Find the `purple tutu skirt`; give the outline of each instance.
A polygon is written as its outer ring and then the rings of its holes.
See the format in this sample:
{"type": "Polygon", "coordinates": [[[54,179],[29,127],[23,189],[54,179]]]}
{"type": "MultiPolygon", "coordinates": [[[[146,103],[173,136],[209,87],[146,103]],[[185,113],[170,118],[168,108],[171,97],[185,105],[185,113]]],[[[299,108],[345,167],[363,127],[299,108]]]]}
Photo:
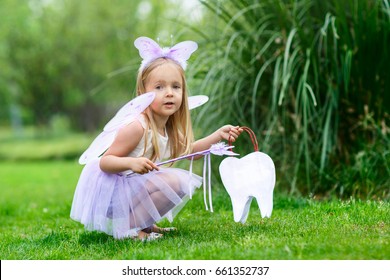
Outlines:
{"type": "Polygon", "coordinates": [[[185,170],[176,168],[162,168],[158,171],[153,171],[143,175],[138,174],[126,175],[104,173],[99,166],[99,160],[87,163],[80,176],[75,192],[71,210],[71,218],[82,223],[87,230],[95,230],[104,232],[118,239],[137,236],[140,230],[151,226],[166,217],[171,222],[191,196],[194,190],[202,185],[202,178],[185,170]]]}

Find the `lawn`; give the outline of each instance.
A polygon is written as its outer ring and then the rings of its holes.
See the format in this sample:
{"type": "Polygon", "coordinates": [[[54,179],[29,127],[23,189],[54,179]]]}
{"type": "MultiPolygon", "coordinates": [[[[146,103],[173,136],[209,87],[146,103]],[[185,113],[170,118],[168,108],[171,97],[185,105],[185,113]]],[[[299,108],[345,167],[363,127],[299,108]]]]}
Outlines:
{"type": "MultiPolygon", "coordinates": [[[[116,240],[102,233],[85,231],[82,225],[70,219],[69,215],[74,189],[82,167],[74,161],[32,161],[28,162],[4,161],[0,163],[0,258],[4,260],[91,259],[141,259],[148,260],[177,259],[188,260],[211,259],[270,259],[289,260],[352,259],[378,260],[390,258],[390,201],[363,201],[351,199],[346,201],[334,200],[320,202],[312,198],[290,197],[275,190],[274,209],[271,219],[262,219],[255,201],[254,201],[246,224],[234,223],[232,214],[230,199],[222,185],[213,184],[213,196],[214,214],[204,210],[202,191],[198,191],[192,199],[174,221],[173,225],[178,228],[177,232],[166,234],[162,240],[146,243],[130,240],[116,240]]],[[[165,220],[161,225],[169,225],[165,220]]]]}

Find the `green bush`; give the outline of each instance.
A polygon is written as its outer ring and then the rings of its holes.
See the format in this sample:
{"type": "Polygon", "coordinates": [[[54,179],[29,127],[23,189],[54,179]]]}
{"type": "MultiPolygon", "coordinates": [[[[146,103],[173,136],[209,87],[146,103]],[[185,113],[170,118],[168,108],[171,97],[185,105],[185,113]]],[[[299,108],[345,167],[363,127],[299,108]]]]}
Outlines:
{"type": "MultiPolygon", "coordinates": [[[[389,196],[389,189],[384,187],[390,185],[389,158],[386,153],[389,148],[390,73],[387,69],[390,59],[390,10],[389,1],[361,0],[333,1],[285,0],[267,0],[213,1],[201,0],[208,9],[208,27],[198,31],[203,38],[202,51],[194,65],[195,76],[200,79],[198,91],[208,93],[211,99],[203,111],[201,126],[206,131],[227,121],[249,126],[256,132],[262,150],[271,155],[277,165],[279,185],[293,193],[334,193],[346,197],[356,194],[389,196]],[[344,177],[351,172],[356,175],[344,177]],[[367,168],[373,171],[366,173],[367,168]]],[[[251,145],[246,142],[247,152],[251,145]]]]}

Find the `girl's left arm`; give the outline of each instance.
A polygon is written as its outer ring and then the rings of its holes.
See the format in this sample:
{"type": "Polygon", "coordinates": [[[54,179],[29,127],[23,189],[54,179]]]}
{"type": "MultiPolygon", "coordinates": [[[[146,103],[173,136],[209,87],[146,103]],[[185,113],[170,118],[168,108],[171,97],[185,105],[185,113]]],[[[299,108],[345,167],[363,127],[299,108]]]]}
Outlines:
{"type": "Polygon", "coordinates": [[[215,144],[223,140],[229,141],[229,137],[232,143],[233,142],[234,142],[242,132],[243,130],[239,126],[225,125],[217,130],[213,133],[206,137],[201,139],[194,142],[193,147],[193,152],[197,152],[209,149],[212,144],[215,144]]]}

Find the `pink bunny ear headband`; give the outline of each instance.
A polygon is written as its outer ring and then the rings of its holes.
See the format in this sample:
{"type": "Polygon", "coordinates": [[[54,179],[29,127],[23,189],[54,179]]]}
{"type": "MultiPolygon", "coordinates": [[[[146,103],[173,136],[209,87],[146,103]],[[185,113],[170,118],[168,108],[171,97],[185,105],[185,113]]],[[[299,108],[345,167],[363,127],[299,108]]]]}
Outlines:
{"type": "Polygon", "coordinates": [[[159,58],[168,58],[173,60],[176,62],[185,70],[187,65],[187,61],[191,55],[198,47],[197,43],[191,41],[187,41],[181,42],[177,44],[170,48],[162,48],[153,40],[147,37],[138,37],[134,42],[135,47],[139,50],[139,53],[142,59],[141,68],[142,70],[153,61],[159,58]]]}

